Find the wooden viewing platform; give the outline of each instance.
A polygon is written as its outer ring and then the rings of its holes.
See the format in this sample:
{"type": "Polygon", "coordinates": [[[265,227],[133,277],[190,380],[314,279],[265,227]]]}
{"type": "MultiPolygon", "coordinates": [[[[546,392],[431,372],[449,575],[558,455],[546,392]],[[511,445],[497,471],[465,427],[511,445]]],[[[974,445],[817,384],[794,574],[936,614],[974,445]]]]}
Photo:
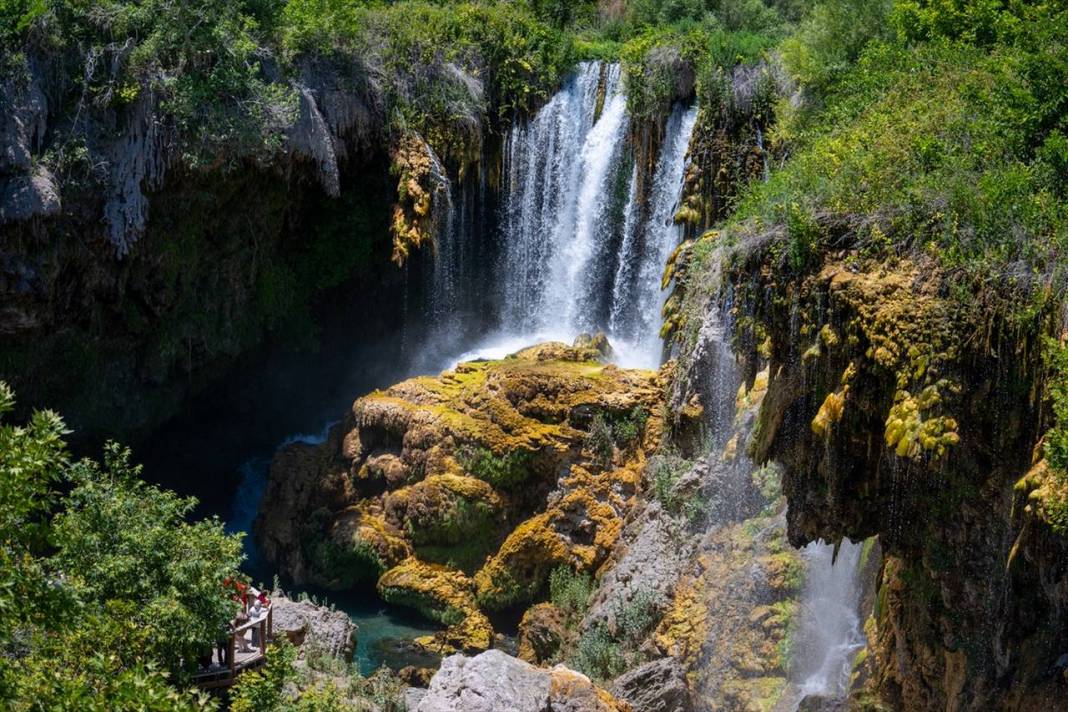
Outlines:
{"type": "Polygon", "coordinates": [[[266,662],[266,647],[273,637],[273,616],[272,603],[268,602],[264,608],[265,614],[258,618],[231,629],[227,644],[226,659],[220,659],[218,646],[213,646],[210,666],[193,675],[192,681],[200,688],[206,690],[228,687],[234,683],[238,675],[244,671],[259,668],[266,662]],[[251,649],[251,635],[254,628],[258,634],[259,646],[251,649]]]}

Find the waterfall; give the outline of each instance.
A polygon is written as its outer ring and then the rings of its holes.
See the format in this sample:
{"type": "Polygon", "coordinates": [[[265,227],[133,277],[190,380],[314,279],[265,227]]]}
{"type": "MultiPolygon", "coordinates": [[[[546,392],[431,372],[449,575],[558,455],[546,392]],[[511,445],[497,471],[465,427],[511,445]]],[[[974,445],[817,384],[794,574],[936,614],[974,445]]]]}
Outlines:
{"type": "Polygon", "coordinates": [[[628,366],[657,367],[660,359],[659,314],[662,303],[661,274],[668,257],[682,236],[672,220],[681,192],[686,153],[697,110],[676,105],[667,121],[661,151],[655,166],[647,205],[637,196],[638,171],[628,137],[630,122],[618,64],[583,62],[555,96],[532,117],[513,126],[505,142],[499,239],[501,253],[494,280],[482,279],[476,288],[495,287],[499,305],[499,331],[462,357],[496,356],[542,339],[570,340],[583,331],[606,331],[617,350],[617,360],[628,366]]]}
{"type": "Polygon", "coordinates": [[[794,652],[794,678],[802,697],[807,696],[834,698],[844,696],[849,687],[853,657],[865,645],[858,609],[860,595],[858,569],[864,545],[843,541],[835,558],[833,545],[816,542],[807,546],[803,551],[807,566],[806,582],[802,597],[797,643],[794,652]]]}
{"type": "Polygon", "coordinates": [[[677,104],[667,122],[664,140],[654,174],[647,221],[642,223],[632,214],[637,201],[634,193],[637,181],[632,177],[624,245],[615,280],[609,326],[610,334],[629,345],[640,365],[654,368],[659,365],[660,351],[659,325],[661,311],[666,294],[661,288],[661,274],[672,252],[682,239],[682,230],[673,220],[681,198],[686,154],[697,117],[697,107],[685,108],[677,104]],[[642,234],[631,235],[640,229],[642,234]]]}
{"type": "Polygon", "coordinates": [[[552,334],[564,338],[582,330],[601,327],[596,318],[605,259],[614,259],[613,243],[619,226],[613,216],[619,199],[613,187],[625,166],[626,131],[629,124],[618,64],[584,63],[557,94],[532,119],[515,127],[509,137],[505,156],[506,198],[502,235],[504,254],[501,271],[502,327],[507,334],[552,334]],[[603,91],[604,105],[598,117],[596,113],[599,91],[603,91]]]}

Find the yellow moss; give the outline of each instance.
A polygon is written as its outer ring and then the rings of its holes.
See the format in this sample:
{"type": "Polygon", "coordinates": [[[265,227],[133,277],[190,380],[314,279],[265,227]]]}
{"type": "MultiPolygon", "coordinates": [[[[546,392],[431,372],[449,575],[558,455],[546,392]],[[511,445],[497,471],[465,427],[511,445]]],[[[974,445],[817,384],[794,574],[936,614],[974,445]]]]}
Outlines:
{"type": "MultiPolygon", "coordinates": [[[[619,700],[603,689],[594,685],[587,676],[564,667],[555,667],[550,672],[550,699],[556,701],[567,701],[567,709],[579,709],[591,712],[637,712],[626,702],[619,700]]],[[[554,709],[558,706],[553,704],[554,709]]]]}
{"type": "Polygon", "coordinates": [[[928,416],[929,412],[940,404],[942,399],[937,385],[929,385],[917,397],[904,390],[898,391],[886,422],[885,433],[885,443],[900,457],[918,458],[925,452],[937,457],[943,456],[949,447],[958,443],[957,422],[949,416],[928,416]]]}
{"type": "Polygon", "coordinates": [[[393,239],[393,261],[399,265],[403,264],[413,249],[417,249],[425,243],[432,243],[434,239],[434,226],[432,216],[433,193],[440,187],[433,184],[436,179],[433,173],[435,167],[430,148],[417,133],[406,133],[399,138],[391,150],[392,170],[398,177],[398,203],[394,206],[391,228],[393,239]]]}
{"type": "Polygon", "coordinates": [[[373,500],[364,500],[345,510],[335,519],[330,537],[333,542],[348,548],[364,548],[372,550],[384,568],[388,568],[411,555],[411,548],[401,532],[386,522],[380,503],[373,500]]]}
{"type": "Polygon", "coordinates": [[[707,638],[707,616],[708,608],[704,600],[704,583],[701,577],[683,579],[678,586],[670,607],[659,625],[654,639],[658,648],[666,654],[681,659],[688,668],[696,664],[702,648],[707,638]]]}
{"type": "Polygon", "coordinates": [[[829,393],[811,423],[811,430],[820,437],[826,437],[829,433],[832,425],[840,421],[844,413],[845,397],[848,391],[848,387],[844,387],[842,391],[829,393]]]}
{"type": "Polygon", "coordinates": [[[621,532],[624,518],[632,507],[640,478],[638,466],[625,466],[595,473],[579,465],[573,465],[558,484],[557,493],[547,510],[521,523],[507,538],[498,551],[474,577],[479,599],[486,607],[500,608],[531,600],[545,584],[549,572],[558,565],[566,564],[580,570],[591,570],[604,561],[621,532]],[[576,523],[580,523],[585,536],[589,537],[589,543],[577,543],[572,535],[576,523]]]}
{"type": "MultiPolygon", "coordinates": [[[[499,608],[533,600],[542,591],[550,571],[561,563],[592,572],[605,561],[634,505],[645,456],[657,448],[666,427],[663,401],[670,365],[658,372],[624,369],[600,361],[608,347],[604,340],[589,336],[573,345],[551,343],[529,348],[503,359],[462,364],[436,377],[416,377],[356,400],[352,408],[354,428],[344,436],[340,455],[347,460],[353,497],[364,496],[352,508],[351,522],[382,556],[388,570],[379,583],[384,595],[403,600],[436,618],[461,617],[473,626],[454,624],[427,645],[477,648],[485,638],[481,619],[472,616],[478,605],[499,608]],[[587,447],[587,428],[596,413],[627,414],[637,409],[645,413],[644,427],[632,443],[617,446],[609,465],[587,447]],[[478,505],[451,508],[480,518],[474,526],[487,538],[485,551],[455,541],[469,520],[455,521],[435,513],[457,499],[478,505]],[[542,510],[530,511],[531,499],[520,495],[528,479],[533,487],[554,488],[542,510]],[[498,532],[504,541],[489,560],[482,559],[499,540],[497,531],[481,531],[524,518],[515,530],[498,532]],[[432,558],[454,568],[434,567],[421,559],[432,558]],[[475,573],[469,580],[455,565],[475,573]]],[[[698,417],[701,409],[687,405],[682,416],[698,417]]]]}
{"type": "Polygon", "coordinates": [[[1045,459],[1036,463],[1027,474],[1017,482],[1014,489],[1018,494],[1026,494],[1024,511],[1039,520],[1056,528],[1064,527],[1066,523],[1062,520],[1068,504],[1068,478],[1058,477],[1045,459]]]}
{"type": "Polygon", "coordinates": [[[471,580],[461,572],[444,566],[422,562],[411,556],[381,576],[377,586],[379,593],[387,602],[414,607],[424,614],[449,626],[445,631],[432,637],[441,652],[450,648],[474,652],[488,649],[493,640],[493,629],[485,615],[478,610],[471,580]]]}

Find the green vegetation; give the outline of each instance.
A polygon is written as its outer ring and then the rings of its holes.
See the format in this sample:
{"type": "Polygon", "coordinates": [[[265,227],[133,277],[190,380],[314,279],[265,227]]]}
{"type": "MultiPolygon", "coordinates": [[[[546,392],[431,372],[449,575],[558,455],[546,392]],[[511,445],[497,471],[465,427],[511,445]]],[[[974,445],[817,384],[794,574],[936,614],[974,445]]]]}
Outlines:
{"type": "Polygon", "coordinates": [[[838,0],[818,6],[783,48],[787,67],[815,98],[801,111],[783,105],[777,140],[789,142],[795,155],[767,184],[757,186],[740,205],[729,229],[751,233],[762,225],[785,224],[788,238],[782,246],[783,257],[793,269],[803,269],[809,256],[841,232],[829,233],[830,224],[845,225],[855,245],[875,256],[903,250],[930,255],[942,263],[965,294],[1040,301],[1062,298],[1065,279],[1062,256],[1068,243],[1068,220],[1064,202],[1065,124],[1063,109],[1068,93],[1063,77],[1068,58],[1064,41],[1068,14],[1049,5],[982,3],[866,3],[838,0]],[[897,37],[882,38],[883,17],[889,12],[897,37]],[[856,15],[851,32],[838,32],[835,23],[856,15]],[[919,26],[907,18],[926,17],[919,26]]]}
{"type": "Polygon", "coordinates": [[[619,675],[627,669],[627,659],[623,652],[619,643],[603,623],[588,630],[580,637],[574,654],[570,662],[579,671],[596,680],[609,680],[619,675]]]}
{"type": "Polygon", "coordinates": [[[648,420],[648,414],[645,409],[640,406],[635,406],[631,411],[621,414],[612,414],[610,417],[614,442],[619,447],[625,447],[635,443],[644,435],[645,427],[648,420]]]}
{"type": "Polygon", "coordinates": [[[333,0],[190,0],[108,0],[99,4],[68,0],[4,0],[0,5],[0,38],[4,39],[4,66],[18,67],[21,55],[42,49],[69,57],[72,97],[99,109],[120,109],[144,100],[163,109],[183,139],[183,159],[191,167],[235,166],[240,157],[268,158],[281,147],[285,132],[297,116],[298,96],[290,80],[299,76],[304,58],[357,59],[363,75],[373,77],[385,94],[389,121],[398,128],[421,131],[443,153],[462,148],[466,139],[477,134],[487,107],[501,117],[532,108],[552,91],[573,60],[570,37],[543,21],[526,4],[458,2],[443,5],[416,1],[387,4],[333,0]],[[475,81],[484,81],[485,96],[471,89],[475,81]]]}
{"type": "Polygon", "coordinates": [[[586,572],[577,572],[569,566],[564,565],[556,568],[550,573],[549,582],[550,600],[554,606],[561,610],[569,621],[576,622],[580,620],[588,610],[590,599],[594,589],[592,577],[586,572]]]}
{"type": "Polygon", "coordinates": [[[689,461],[676,456],[663,454],[652,457],[646,466],[647,478],[652,487],[652,495],[668,512],[677,513],[681,511],[685,499],[676,489],[676,483],[684,475],[691,465],[689,461]]]}
{"type": "Polygon", "coordinates": [[[523,482],[529,477],[531,470],[530,463],[533,452],[521,448],[499,455],[484,447],[466,448],[460,452],[460,465],[471,474],[497,488],[510,489],[523,482]]]}
{"type": "Polygon", "coordinates": [[[614,435],[610,424],[603,414],[598,413],[593,419],[586,437],[586,446],[594,456],[596,462],[603,467],[610,465],[615,451],[614,435]]]}
{"type": "Polygon", "coordinates": [[[1061,341],[1050,339],[1046,345],[1047,365],[1050,373],[1048,381],[1048,393],[1052,408],[1054,424],[1045,435],[1044,453],[1058,483],[1057,494],[1045,504],[1047,516],[1053,529],[1061,535],[1068,535],[1068,345],[1061,341]]]}
{"type": "Polygon", "coordinates": [[[1068,86],[1063,79],[1068,69],[1068,10],[1063,3],[909,0],[886,1],[822,0],[802,9],[798,23],[777,46],[782,68],[794,85],[773,105],[774,122],[764,136],[773,157],[768,181],[751,183],[724,223],[692,247],[681,282],[685,301],[678,308],[683,328],[676,333],[684,362],[694,341],[705,298],[720,286],[714,262],[724,246],[759,244],[783,278],[801,280],[813,273],[829,250],[849,251],[857,258],[891,265],[908,257],[935,268],[951,307],[981,315],[996,330],[1029,341],[1055,331],[1068,289],[1068,203],[1065,190],[1068,164],[1068,86]]]}
{"type": "MultiPolygon", "coordinates": [[[[64,442],[65,426],[56,413],[35,411],[26,425],[0,424],[0,694],[6,709],[46,709],[198,709],[208,703],[183,690],[189,672],[235,612],[222,581],[236,575],[241,556],[239,536],[226,535],[219,520],[185,521],[196,502],[144,484],[126,449],[109,443],[102,464],[87,460],[70,463],[64,442]]],[[[0,418],[14,408],[14,394],[0,382],[0,418]]]]}
{"type": "MultiPolygon", "coordinates": [[[[59,415],[38,410],[24,426],[0,422],[0,707],[13,710],[174,711],[218,709],[215,700],[188,689],[189,677],[202,653],[212,648],[237,610],[223,581],[239,576],[241,536],[226,534],[219,520],[187,521],[196,501],[143,483],[139,466],[130,465],[130,451],[114,443],[106,445],[102,464],[88,459],[70,463],[64,439],[68,432],[59,415]]],[[[233,710],[275,710],[336,711],[400,710],[401,683],[384,672],[365,679],[335,660],[309,656],[309,664],[335,677],[349,675],[346,685],[317,681],[310,672],[296,668],[294,649],[284,642],[272,647],[265,669],[242,676],[232,692],[233,710]]],[[[14,393],[0,381],[0,419],[14,408],[14,393]]]]}
{"type": "Polygon", "coordinates": [[[647,590],[639,590],[627,604],[622,607],[617,616],[621,636],[624,642],[629,644],[630,648],[636,649],[660,618],[660,613],[654,594],[647,590]]]}
{"type": "Polygon", "coordinates": [[[239,712],[403,712],[403,683],[384,668],[368,677],[362,677],[353,666],[341,666],[336,658],[331,658],[325,669],[306,669],[296,666],[296,649],[283,639],[281,643],[270,646],[267,664],[262,669],[244,674],[238,680],[231,692],[231,711],[239,712]],[[330,675],[328,679],[316,679],[316,671],[330,675]]]}
{"type": "Polygon", "coordinates": [[[1056,425],[1047,432],[1045,439],[1045,454],[1051,466],[1060,472],[1068,472],[1068,345],[1060,341],[1050,339],[1047,343],[1046,351],[1047,357],[1047,367],[1050,373],[1049,382],[1049,396],[1056,425]]]}
{"type": "Polygon", "coordinates": [[[653,593],[645,590],[636,593],[631,600],[624,604],[616,613],[616,630],[614,634],[605,623],[599,623],[588,629],[580,636],[570,657],[570,664],[580,671],[596,680],[609,680],[641,662],[640,645],[660,619],[660,612],[653,593]]]}
{"type": "Polygon", "coordinates": [[[607,467],[611,462],[617,448],[624,449],[638,443],[643,435],[649,414],[640,406],[635,406],[632,410],[620,413],[608,411],[600,412],[593,417],[586,438],[586,446],[594,456],[596,461],[603,467],[607,467]]]}
{"type": "Polygon", "coordinates": [[[459,497],[452,501],[446,500],[428,516],[405,520],[405,528],[421,559],[444,564],[471,574],[478,570],[499,542],[499,534],[494,528],[500,518],[487,502],[459,497]]]}

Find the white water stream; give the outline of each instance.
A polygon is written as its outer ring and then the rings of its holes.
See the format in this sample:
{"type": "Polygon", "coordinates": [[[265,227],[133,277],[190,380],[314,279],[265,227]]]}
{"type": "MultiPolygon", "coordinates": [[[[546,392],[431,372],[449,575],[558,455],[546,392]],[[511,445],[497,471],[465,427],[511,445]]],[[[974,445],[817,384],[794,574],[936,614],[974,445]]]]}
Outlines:
{"type": "Polygon", "coordinates": [[[856,654],[865,645],[858,608],[860,596],[859,565],[864,545],[843,540],[835,560],[833,545],[817,542],[808,545],[803,551],[807,566],[806,584],[803,592],[795,652],[794,680],[802,696],[839,698],[848,691],[853,660],[856,654]]]}

